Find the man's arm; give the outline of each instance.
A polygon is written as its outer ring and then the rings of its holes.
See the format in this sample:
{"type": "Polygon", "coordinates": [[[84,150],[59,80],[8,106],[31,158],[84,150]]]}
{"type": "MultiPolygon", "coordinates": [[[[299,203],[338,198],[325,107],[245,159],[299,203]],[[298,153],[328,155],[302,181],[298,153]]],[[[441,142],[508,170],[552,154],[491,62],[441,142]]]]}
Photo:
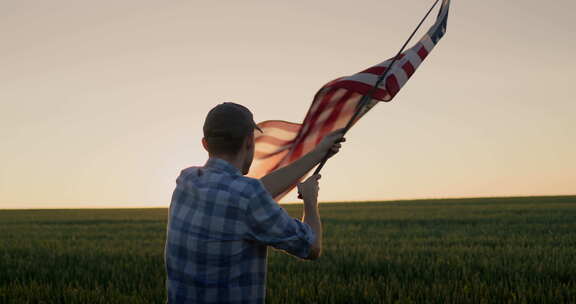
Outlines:
{"type": "Polygon", "coordinates": [[[322,232],[318,210],[316,206],[318,189],[318,183],[319,175],[313,175],[303,183],[298,185],[300,192],[304,195],[305,208],[302,220],[293,218],[272,198],[270,194],[263,186],[260,182],[256,187],[256,193],[248,202],[245,216],[248,228],[245,235],[245,239],[256,241],[262,244],[267,245],[286,252],[299,258],[312,260],[318,258],[321,252],[322,232]]]}
{"type": "Polygon", "coordinates": [[[331,157],[338,152],[340,148],[340,143],[345,141],[344,137],[344,129],[339,129],[327,135],[315,149],[288,166],[276,170],[261,178],[261,180],[268,192],[274,197],[285,191],[296,182],[322,160],[324,156],[329,152],[331,157]]]}
{"type": "Polygon", "coordinates": [[[303,183],[298,185],[298,189],[301,194],[304,201],[304,211],[302,221],[310,226],[314,232],[315,238],[311,246],[308,257],[305,259],[314,260],[320,257],[322,250],[322,236],[323,232],[318,208],[317,199],[319,189],[318,182],[321,176],[318,174],[310,177],[303,183]]]}

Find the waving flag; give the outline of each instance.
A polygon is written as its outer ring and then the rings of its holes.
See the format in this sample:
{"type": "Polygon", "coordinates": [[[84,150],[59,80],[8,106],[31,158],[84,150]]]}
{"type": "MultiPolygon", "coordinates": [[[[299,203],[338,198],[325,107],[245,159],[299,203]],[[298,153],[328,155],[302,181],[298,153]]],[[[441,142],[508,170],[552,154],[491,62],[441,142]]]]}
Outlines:
{"type": "MultiPolygon", "coordinates": [[[[302,124],[293,123],[275,120],[262,122],[257,125],[264,131],[255,135],[256,144],[254,162],[248,176],[260,178],[273,171],[290,164],[312,150],[322,139],[326,134],[346,126],[358,108],[360,100],[373,89],[380,77],[386,73],[386,77],[371,93],[372,99],[363,107],[355,118],[355,122],[380,101],[388,102],[393,99],[443,36],[446,30],[450,0],[443,0],[436,22],[431,27],[420,41],[412,47],[399,55],[396,59],[392,58],[351,76],[338,78],[326,84],[318,91],[302,124]]],[[[289,192],[294,186],[275,199],[279,199],[289,192]]]]}

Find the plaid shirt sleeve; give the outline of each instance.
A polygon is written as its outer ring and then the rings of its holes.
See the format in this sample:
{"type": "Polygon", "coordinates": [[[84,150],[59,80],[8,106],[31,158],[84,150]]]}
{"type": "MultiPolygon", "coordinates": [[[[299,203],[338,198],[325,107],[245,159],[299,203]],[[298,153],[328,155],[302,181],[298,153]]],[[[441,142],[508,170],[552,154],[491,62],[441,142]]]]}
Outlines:
{"type": "Polygon", "coordinates": [[[285,251],[300,258],[304,258],[308,257],[311,246],[315,239],[315,235],[311,227],[307,224],[293,218],[282,208],[278,204],[271,196],[260,181],[254,196],[250,201],[247,208],[248,234],[249,239],[257,241],[285,251]]]}

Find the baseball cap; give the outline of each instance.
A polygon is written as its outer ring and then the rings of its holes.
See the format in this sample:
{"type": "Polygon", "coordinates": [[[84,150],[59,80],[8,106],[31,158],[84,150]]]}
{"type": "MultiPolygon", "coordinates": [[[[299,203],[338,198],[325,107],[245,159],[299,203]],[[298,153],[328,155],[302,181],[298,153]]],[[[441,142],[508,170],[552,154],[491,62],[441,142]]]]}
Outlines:
{"type": "Polygon", "coordinates": [[[211,109],[207,115],[203,127],[204,137],[211,138],[215,137],[226,138],[242,138],[253,132],[256,129],[262,132],[262,131],[256,124],[253,119],[253,116],[249,109],[241,105],[231,102],[224,102],[211,109]]]}

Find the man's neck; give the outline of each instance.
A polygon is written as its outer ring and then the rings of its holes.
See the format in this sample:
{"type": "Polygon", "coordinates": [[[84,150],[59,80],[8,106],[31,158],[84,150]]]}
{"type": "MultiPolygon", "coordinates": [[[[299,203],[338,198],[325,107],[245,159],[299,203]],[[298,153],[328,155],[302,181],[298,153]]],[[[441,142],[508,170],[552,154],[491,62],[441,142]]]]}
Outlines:
{"type": "Polygon", "coordinates": [[[243,161],[240,155],[233,156],[225,155],[209,155],[210,158],[218,158],[226,161],[236,167],[241,173],[243,169],[243,161]]]}

